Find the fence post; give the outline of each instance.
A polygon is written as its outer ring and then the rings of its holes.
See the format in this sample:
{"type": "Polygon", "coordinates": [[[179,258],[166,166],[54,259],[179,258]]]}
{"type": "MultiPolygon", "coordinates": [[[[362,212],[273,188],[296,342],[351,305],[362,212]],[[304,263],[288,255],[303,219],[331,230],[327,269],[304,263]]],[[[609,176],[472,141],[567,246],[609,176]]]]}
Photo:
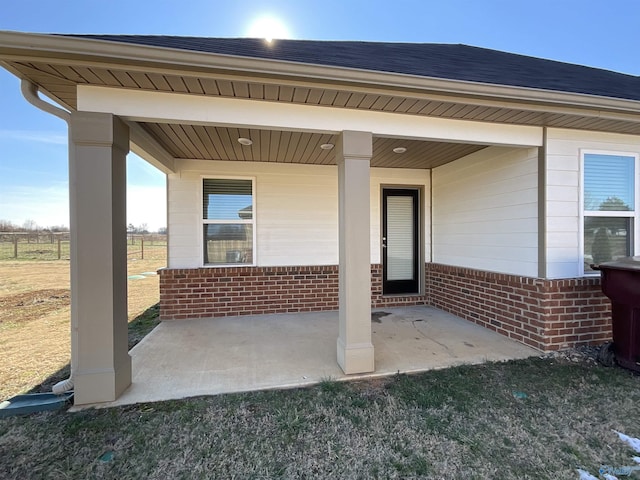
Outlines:
{"type": "Polygon", "coordinates": [[[18,259],[18,237],[15,233],[13,236],[14,242],[14,258],[18,259]]]}
{"type": "Polygon", "coordinates": [[[59,235],[57,239],[58,241],[58,260],[62,259],[61,258],[61,238],[59,235]]]}
{"type": "Polygon", "coordinates": [[[144,260],[144,237],[141,237],[141,260],[144,260]]]}

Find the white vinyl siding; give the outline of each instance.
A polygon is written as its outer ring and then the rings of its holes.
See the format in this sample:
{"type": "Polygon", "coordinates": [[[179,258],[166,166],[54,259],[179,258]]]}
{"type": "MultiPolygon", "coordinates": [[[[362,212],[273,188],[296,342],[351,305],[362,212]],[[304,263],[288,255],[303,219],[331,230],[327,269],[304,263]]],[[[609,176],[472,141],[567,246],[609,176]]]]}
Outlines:
{"type": "MultiPolygon", "coordinates": [[[[547,154],[547,199],[546,240],[547,278],[574,278],[582,275],[584,262],[581,197],[581,151],[594,151],[616,155],[640,154],[640,136],[561,129],[548,129],[546,150],[547,154]]],[[[638,226],[636,225],[636,243],[638,226]]],[[[636,180],[636,194],[638,184],[636,180]]]]}
{"type": "MultiPolygon", "coordinates": [[[[202,250],[202,200],[199,193],[203,177],[255,177],[255,265],[262,266],[338,265],[338,202],[337,167],[256,162],[235,162],[180,160],[176,162],[180,173],[168,175],[169,231],[169,268],[196,268],[203,265],[202,250]]],[[[430,198],[428,184],[429,170],[391,169],[371,168],[371,263],[380,263],[380,195],[381,185],[403,186],[408,185],[422,188],[426,198],[430,198]]],[[[425,237],[428,245],[428,232],[425,237]]],[[[428,209],[428,200],[424,203],[428,209]]]]}
{"type": "Polygon", "coordinates": [[[536,277],[538,273],[538,225],[537,174],[538,148],[489,147],[478,152],[433,170],[433,262],[510,274],[536,277]]]}

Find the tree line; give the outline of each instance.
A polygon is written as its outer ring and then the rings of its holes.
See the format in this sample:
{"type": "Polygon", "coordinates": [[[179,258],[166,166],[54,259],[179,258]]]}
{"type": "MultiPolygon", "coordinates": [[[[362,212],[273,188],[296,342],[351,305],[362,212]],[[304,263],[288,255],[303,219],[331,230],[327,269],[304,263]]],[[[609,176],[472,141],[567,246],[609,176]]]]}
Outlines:
{"type": "Polygon", "coordinates": [[[7,220],[0,219],[0,232],[45,232],[56,233],[69,232],[69,227],[62,225],[56,225],[45,227],[41,227],[34,221],[30,219],[25,220],[22,225],[19,225],[7,220]]]}
{"type": "MultiPolygon", "coordinates": [[[[58,233],[69,232],[69,227],[62,225],[56,225],[45,227],[41,227],[34,220],[26,219],[21,226],[8,220],[0,219],[0,232],[27,232],[58,233]]],[[[127,227],[127,234],[147,234],[151,233],[166,234],[167,230],[165,227],[159,228],[157,232],[150,232],[146,223],[136,226],[131,223],[129,223],[127,227]]]]}

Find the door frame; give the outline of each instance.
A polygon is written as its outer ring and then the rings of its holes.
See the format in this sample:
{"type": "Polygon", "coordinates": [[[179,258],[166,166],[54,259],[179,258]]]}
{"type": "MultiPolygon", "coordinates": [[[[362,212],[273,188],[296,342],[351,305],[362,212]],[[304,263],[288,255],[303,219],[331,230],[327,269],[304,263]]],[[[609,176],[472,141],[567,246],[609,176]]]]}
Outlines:
{"type": "Polygon", "coordinates": [[[424,220],[424,212],[423,203],[424,187],[419,185],[381,185],[380,196],[380,213],[381,217],[380,230],[380,244],[381,256],[380,256],[382,271],[381,285],[382,295],[387,296],[410,296],[421,295],[424,290],[424,248],[423,244],[424,220]],[[386,219],[386,198],[389,193],[406,193],[414,196],[414,243],[414,272],[415,280],[399,281],[394,285],[386,281],[387,269],[385,241],[386,219]]]}

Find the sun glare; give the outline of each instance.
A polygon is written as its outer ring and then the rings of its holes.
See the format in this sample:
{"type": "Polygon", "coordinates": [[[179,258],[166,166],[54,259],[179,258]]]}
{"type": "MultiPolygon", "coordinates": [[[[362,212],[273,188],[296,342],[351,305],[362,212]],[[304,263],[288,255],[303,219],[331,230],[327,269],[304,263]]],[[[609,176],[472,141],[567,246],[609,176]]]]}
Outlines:
{"type": "Polygon", "coordinates": [[[248,36],[254,38],[263,38],[270,43],[275,39],[286,39],[291,38],[291,34],[287,26],[278,18],[271,16],[262,16],[253,21],[249,27],[247,33],[248,36]]]}

